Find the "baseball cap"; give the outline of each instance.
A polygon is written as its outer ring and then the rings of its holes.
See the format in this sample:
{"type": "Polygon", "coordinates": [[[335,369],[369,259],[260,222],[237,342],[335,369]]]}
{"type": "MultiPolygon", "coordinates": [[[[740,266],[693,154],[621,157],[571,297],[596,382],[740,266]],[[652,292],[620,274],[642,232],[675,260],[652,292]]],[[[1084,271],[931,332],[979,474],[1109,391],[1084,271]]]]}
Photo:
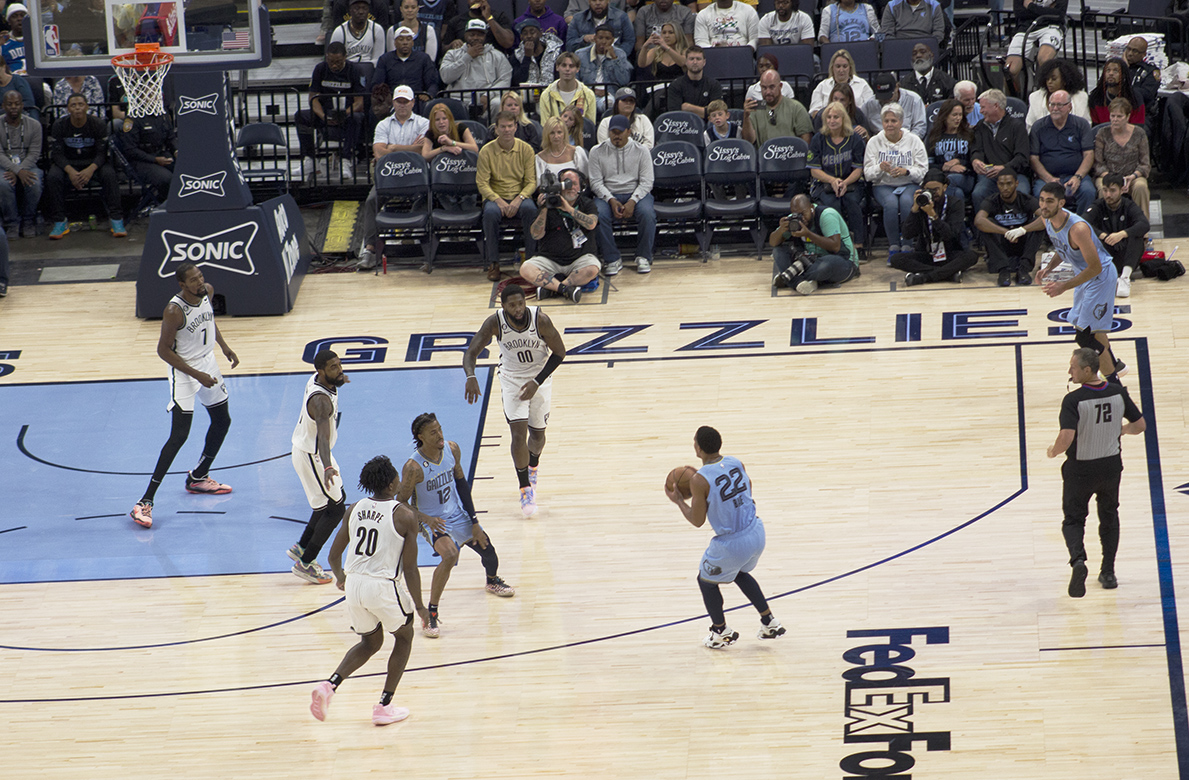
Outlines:
{"type": "Polygon", "coordinates": [[[7,7],[5,19],[10,18],[15,12],[24,12],[28,15],[28,8],[23,4],[19,3],[15,3],[7,7]]]}
{"type": "Polygon", "coordinates": [[[636,100],[637,98],[635,90],[629,87],[622,87],[615,92],[615,101],[618,101],[622,99],[629,99],[636,100]]]}
{"type": "Polygon", "coordinates": [[[896,86],[896,79],[891,73],[879,73],[874,77],[872,86],[874,92],[877,97],[889,97],[895,92],[896,86]]]}
{"type": "Polygon", "coordinates": [[[628,130],[630,126],[628,118],[620,114],[617,114],[611,118],[609,125],[609,130],[628,130]]]}
{"type": "Polygon", "coordinates": [[[414,100],[414,94],[412,88],[406,85],[401,85],[396,88],[393,93],[393,101],[403,98],[411,101],[414,100]]]}
{"type": "Polygon", "coordinates": [[[486,22],[480,19],[471,19],[467,24],[465,31],[467,32],[475,30],[486,32],[488,28],[486,22]]]}
{"type": "Polygon", "coordinates": [[[535,17],[529,15],[518,23],[516,26],[516,31],[521,31],[527,27],[534,27],[541,28],[540,21],[535,17]]]}
{"type": "Polygon", "coordinates": [[[927,171],[922,183],[935,183],[948,184],[948,176],[941,170],[936,168],[932,168],[927,171]]]}
{"type": "Polygon", "coordinates": [[[366,4],[370,7],[371,3],[370,0],[350,0],[349,6],[360,3],[366,4]]]}
{"type": "Polygon", "coordinates": [[[412,30],[405,26],[401,26],[397,28],[394,34],[394,39],[402,36],[407,36],[412,38],[416,37],[412,30]]]}

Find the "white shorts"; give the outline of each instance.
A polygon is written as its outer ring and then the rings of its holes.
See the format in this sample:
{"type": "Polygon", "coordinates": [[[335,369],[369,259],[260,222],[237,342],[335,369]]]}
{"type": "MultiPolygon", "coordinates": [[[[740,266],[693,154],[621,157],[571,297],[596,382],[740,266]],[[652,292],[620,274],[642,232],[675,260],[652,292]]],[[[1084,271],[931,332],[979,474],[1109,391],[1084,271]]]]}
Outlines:
{"type": "Polygon", "coordinates": [[[1060,28],[1054,25],[1050,25],[1036,30],[1029,34],[1019,32],[1014,35],[1009,45],[1008,56],[1018,56],[1032,60],[1036,59],[1039,47],[1047,45],[1055,50],[1060,51],[1063,40],[1060,28]]]}
{"type": "Polygon", "coordinates": [[[410,621],[415,611],[411,598],[403,581],[374,577],[363,574],[348,574],[345,587],[347,610],[352,630],[361,635],[370,633],[382,624],[387,632],[394,632],[410,621]]]}
{"type": "Polygon", "coordinates": [[[504,413],[508,422],[513,422],[527,420],[530,428],[542,430],[546,428],[550,412],[552,377],[548,378],[529,401],[520,400],[519,395],[522,387],[530,379],[509,379],[501,372],[500,380],[504,413]]]}
{"type": "Polygon", "coordinates": [[[166,409],[171,412],[175,405],[185,412],[193,412],[195,397],[207,408],[228,401],[228,393],[213,351],[189,364],[192,368],[216,378],[216,384],[208,388],[204,386],[196,379],[171,367],[169,373],[170,401],[166,409]]]}
{"type": "MultiPolygon", "coordinates": [[[[341,470],[338,477],[327,483],[325,476],[325,467],[318,455],[294,449],[291,454],[292,463],[302,485],[311,509],[315,510],[324,508],[332,501],[343,502],[344,496],[341,470]]],[[[339,466],[332,453],[330,465],[339,471],[339,466]]]]}

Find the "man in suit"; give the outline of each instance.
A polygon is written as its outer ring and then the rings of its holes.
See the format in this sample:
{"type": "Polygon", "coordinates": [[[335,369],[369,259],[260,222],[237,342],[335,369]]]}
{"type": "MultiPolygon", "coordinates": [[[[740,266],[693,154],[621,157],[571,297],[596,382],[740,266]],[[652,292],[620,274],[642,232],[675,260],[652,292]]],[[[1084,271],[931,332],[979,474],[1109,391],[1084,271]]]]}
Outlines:
{"type": "Polygon", "coordinates": [[[934,67],[934,56],[931,48],[922,42],[913,47],[912,58],[913,73],[904,76],[900,82],[900,88],[915,92],[927,107],[931,103],[951,98],[956,80],[949,74],[934,67]]]}

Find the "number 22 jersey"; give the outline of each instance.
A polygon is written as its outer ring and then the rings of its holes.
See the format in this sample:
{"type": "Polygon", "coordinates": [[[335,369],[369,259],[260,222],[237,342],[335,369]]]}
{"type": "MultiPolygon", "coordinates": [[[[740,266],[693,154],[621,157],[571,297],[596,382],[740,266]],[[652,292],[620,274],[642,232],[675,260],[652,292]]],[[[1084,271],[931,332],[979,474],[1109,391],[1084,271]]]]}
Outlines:
{"type": "Polygon", "coordinates": [[[703,465],[697,472],[709,482],[707,518],[717,537],[749,530],[758,520],[749,480],[741,462],[736,458],[724,455],[719,461],[703,465]]]}

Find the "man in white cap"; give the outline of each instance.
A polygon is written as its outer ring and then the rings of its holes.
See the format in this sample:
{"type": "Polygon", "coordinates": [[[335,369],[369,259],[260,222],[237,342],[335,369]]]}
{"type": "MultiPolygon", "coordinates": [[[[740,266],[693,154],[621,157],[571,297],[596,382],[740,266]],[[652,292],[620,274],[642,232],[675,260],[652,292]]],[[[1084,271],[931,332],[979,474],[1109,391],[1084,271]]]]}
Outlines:
{"type": "Polygon", "coordinates": [[[331,43],[342,42],[346,48],[348,61],[359,63],[367,62],[376,65],[382,55],[388,51],[388,43],[385,29],[370,18],[371,6],[370,0],[351,0],[349,7],[349,19],[332,31],[329,39],[331,43]]]}
{"type": "Polygon", "coordinates": [[[437,69],[428,54],[414,49],[415,36],[410,28],[401,26],[394,33],[394,49],[381,56],[369,84],[369,88],[374,88],[377,84],[385,83],[394,89],[401,85],[409,86],[420,101],[425,102],[437,96],[440,84],[437,69]]]}
{"type": "Polygon", "coordinates": [[[472,19],[467,25],[464,35],[465,47],[448,51],[442,61],[439,74],[448,91],[469,90],[474,91],[464,101],[480,107],[480,113],[485,112],[489,104],[498,106],[499,94],[511,86],[512,68],[506,56],[493,45],[486,43],[488,28],[484,20],[472,19]]]}
{"type": "Polygon", "coordinates": [[[15,74],[26,75],[24,34],[23,30],[24,22],[28,15],[28,10],[26,6],[20,3],[14,3],[6,9],[6,18],[10,29],[9,38],[0,49],[5,62],[9,65],[10,71],[15,74]]]}

